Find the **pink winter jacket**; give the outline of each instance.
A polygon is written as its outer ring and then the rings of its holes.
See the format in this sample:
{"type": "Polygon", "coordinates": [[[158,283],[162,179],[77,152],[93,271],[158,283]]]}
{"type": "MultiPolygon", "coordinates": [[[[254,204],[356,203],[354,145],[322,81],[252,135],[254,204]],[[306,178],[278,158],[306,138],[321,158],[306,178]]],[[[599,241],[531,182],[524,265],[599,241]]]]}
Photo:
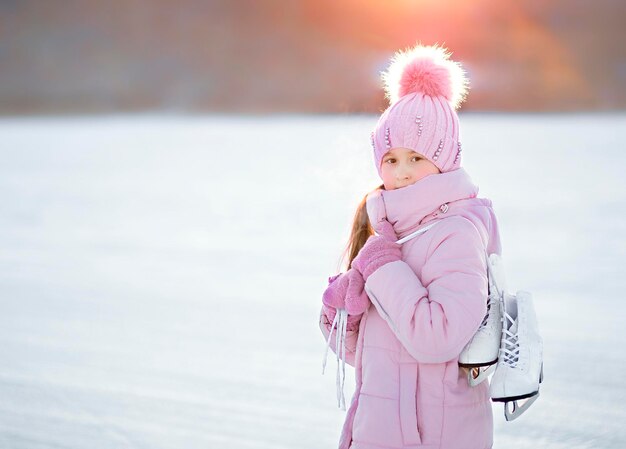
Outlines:
{"type": "MultiPolygon", "coordinates": [[[[433,227],[402,245],[402,260],[383,265],[368,278],[365,287],[372,304],[362,316],[358,328],[346,332],[346,362],[355,367],[356,388],[346,414],[339,445],[340,449],[432,448],[451,449],[489,449],[493,443],[493,420],[488,380],[473,388],[468,385],[466,371],[458,367],[458,356],[478,328],[486,313],[487,289],[486,253],[501,253],[500,238],[491,200],[477,197],[478,189],[463,167],[450,172],[429,175],[413,184],[396,190],[378,190],[369,195],[366,202],[369,219],[376,231],[379,221],[386,219],[392,224],[399,239],[438,220],[433,227]]],[[[320,327],[325,338],[329,336],[331,324],[322,307],[320,314],[320,327]]],[[[334,331],[330,340],[332,350],[336,352],[334,331]]]]}

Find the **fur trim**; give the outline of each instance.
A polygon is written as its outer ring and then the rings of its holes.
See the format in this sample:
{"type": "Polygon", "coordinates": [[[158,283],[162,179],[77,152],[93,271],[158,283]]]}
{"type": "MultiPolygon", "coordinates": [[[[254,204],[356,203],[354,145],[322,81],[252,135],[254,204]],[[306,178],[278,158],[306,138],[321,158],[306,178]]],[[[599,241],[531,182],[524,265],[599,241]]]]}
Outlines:
{"type": "Polygon", "coordinates": [[[422,93],[432,97],[442,96],[450,102],[454,109],[458,108],[465,99],[469,88],[469,82],[461,65],[457,62],[450,60],[451,53],[444,48],[436,45],[430,46],[425,46],[418,43],[413,47],[397,51],[394,55],[387,70],[381,74],[387,99],[393,104],[403,96],[413,93],[422,93]]]}

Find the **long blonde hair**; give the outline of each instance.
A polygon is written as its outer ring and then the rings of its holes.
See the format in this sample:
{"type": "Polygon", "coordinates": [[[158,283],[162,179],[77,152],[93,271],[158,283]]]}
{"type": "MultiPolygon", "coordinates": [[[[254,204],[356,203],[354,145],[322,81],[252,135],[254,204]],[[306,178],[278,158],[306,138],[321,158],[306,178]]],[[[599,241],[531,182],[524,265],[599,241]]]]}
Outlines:
{"type": "MultiPolygon", "coordinates": [[[[369,220],[367,212],[366,203],[367,197],[370,192],[363,197],[363,198],[358,205],[353,220],[352,227],[349,239],[341,258],[340,263],[348,256],[348,262],[346,270],[350,270],[352,262],[370,236],[374,234],[374,230],[369,220]]],[[[384,183],[372,190],[385,190],[384,183]]]]}

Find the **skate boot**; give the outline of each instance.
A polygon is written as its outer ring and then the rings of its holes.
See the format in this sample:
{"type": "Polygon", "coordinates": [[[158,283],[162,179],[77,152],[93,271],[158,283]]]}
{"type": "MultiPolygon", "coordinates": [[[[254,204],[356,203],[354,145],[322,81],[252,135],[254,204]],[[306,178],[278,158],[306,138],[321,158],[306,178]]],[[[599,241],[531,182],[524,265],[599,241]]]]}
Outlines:
{"type": "Polygon", "coordinates": [[[459,357],[459,366],[469,368],[468,377],[468,384],[473,387],[485,380],[495,370],[500,348],[502,329],[502,303],[506,288],[504,270],[501,257],[493,252],[487,260],[488,274],[488,291],[487,312],[478,330],[462,351],[459,357]]]}
{"type": "Polygon", "coordinates": [[[529,408],[539,396],[539,385],[543,379],[543,343],[538,331],[537,321],[531,294],[526,291],[518,291],[515,296],[506,294],[504,298],[502,337],[498,361],[490,386],[490,395],[493,402],[504,402],[504,411],[506,420],[511,421],[517,418],[529,408]],[[508,409],[512,404],[512,410],[508,409]]]}

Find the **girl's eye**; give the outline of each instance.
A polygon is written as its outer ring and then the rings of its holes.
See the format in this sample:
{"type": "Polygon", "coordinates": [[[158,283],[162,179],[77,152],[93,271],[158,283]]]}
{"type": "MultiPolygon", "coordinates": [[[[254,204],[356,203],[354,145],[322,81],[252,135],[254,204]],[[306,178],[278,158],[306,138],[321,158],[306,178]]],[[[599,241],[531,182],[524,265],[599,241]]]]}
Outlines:
{"type": "Polygon", "coordinates": [[[391,158],[390,158],[386,160],[386,162],[395,161],[395,159],[391,158]]]}
{"type": "Polygon", "coordinates": [[[421,159],[420,157],[416,156],[415,156],[412,158],[418,160],[421,159]]]}

